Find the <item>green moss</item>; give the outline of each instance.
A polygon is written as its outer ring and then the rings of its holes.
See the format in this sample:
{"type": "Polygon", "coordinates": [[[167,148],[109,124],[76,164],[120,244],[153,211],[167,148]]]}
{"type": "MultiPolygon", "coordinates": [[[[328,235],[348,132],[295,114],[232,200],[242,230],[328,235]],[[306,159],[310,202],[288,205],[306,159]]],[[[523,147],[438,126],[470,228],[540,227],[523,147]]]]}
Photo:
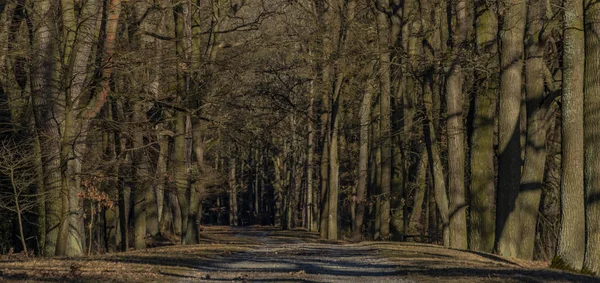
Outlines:
{"type": "Polygon", "coordinates": [[[550,267],[556,269],[573,272],[578,273],[583,272],[580,270],[576,269],[572,267],[567,263],[559,256],[555,256],[552,260],[550,267]]]}
{"type": "Polygon", "coordinates": [[[600,274],[598,274],[584,267],[583,268],[581,271],[582,274],[592,276],[596,276],[600,275],[600,274]]]}

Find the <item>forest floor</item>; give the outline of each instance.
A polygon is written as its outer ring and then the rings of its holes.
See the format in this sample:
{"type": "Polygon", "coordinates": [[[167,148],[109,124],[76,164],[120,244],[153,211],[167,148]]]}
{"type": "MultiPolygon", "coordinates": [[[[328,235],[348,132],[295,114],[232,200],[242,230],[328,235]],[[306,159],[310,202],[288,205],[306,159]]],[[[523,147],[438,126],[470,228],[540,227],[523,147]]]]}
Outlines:
{"type": "Polygon", "coordinates": [[[263,227],[204,227],[201,244],[192,246],[165,246],[143,250],[76,258],[24,258],[17,256],[0,258],[0,282],[407,282],[556,282],[600,282],[600,279],[546,268],[547,263],[508,260],[494,255],[449,249],[438,246],[414,243],[321,241],[316,234],[298,230],[286,231],[263,227]]]}

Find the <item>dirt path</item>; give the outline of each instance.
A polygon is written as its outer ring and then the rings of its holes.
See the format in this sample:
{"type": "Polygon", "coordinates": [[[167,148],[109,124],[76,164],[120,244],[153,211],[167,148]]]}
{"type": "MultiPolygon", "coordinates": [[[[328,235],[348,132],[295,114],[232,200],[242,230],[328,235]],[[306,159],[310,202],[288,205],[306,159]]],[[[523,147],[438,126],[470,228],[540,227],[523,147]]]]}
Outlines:
{"type": "Polygon", "coordinates": [[[0,282],[185,282],[407,282],[570,282],[600,282],[600,279],[548,269],[528,262],[513,262],[492,255],[453,250],[431,245],[382,242],[368,242],[356,243],[319,241],[315,234],[299,231],[281,231],[264,227],[238,228],[209,227],[202,232],[204,243],[194,246],[173,246],[123,253],[74,259],[65,258],[21,260],[17,258],[0,260],[0,282]]]}
{"type": "Polygon", "coordinates": [[[265,231],[239,231],[235,236],[259,243],[253,251],[236,253],[222,257],[220,261],[211,266],[199,267],[209,274],[214,274],[209,281],[219,282],[225,280],[241,279],[250,282],[408,282],[416,282],[400,277],[396,265],[380,256],[378,252],[367,246],[309,242],[297,238],[272,235],[265,231]]]}

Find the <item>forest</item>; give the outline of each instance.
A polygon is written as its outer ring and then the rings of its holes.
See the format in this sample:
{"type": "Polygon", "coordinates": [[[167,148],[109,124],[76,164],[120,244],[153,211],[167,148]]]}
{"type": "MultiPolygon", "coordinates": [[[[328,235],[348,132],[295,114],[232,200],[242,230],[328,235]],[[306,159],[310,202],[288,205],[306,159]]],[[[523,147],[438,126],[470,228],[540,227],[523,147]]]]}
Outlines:
{"type": "Polygon", "coordinates": [[[198,245],[206,227],[218,225],[239,226],[261,225],[315,232],[327,240],[420,242],[526,260],[550,260],[553,267],[600,276],[600,0],[11,0],[0,0],[0,254],[22,253],[45,257],[64,256],[74,257],[148,248],[166,241],[180,245],[198,245]]]}

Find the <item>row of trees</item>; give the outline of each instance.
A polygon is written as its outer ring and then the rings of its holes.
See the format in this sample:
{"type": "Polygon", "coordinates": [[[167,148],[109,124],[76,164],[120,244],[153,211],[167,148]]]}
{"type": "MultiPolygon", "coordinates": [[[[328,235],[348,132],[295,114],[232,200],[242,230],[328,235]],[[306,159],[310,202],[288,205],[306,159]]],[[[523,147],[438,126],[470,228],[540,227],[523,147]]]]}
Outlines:
{"type": "Polygon", "coordinates": [[[31,246],[45,255],[80,255],[85,253],[144,248],[160,237],[173,237],[185,244],[199,243],[201,224],[272,224],[286,229],[300,227],[319,232],[322,238],[415,240],[527,259],[552,257],[557,267],[600,273],[600,203],[598,199],[597,108],[598,4],[590,0],[517,0],[507,1],[425,0],[417,1],[373,0],[283,1],[273,0],[149,1],[81,0],[42,1],[4,0],[0,2],[0,88],[3,150],[1,203],[18,236],[1,242],[4,248],[16,240],[24,250],[31,246]]]}

